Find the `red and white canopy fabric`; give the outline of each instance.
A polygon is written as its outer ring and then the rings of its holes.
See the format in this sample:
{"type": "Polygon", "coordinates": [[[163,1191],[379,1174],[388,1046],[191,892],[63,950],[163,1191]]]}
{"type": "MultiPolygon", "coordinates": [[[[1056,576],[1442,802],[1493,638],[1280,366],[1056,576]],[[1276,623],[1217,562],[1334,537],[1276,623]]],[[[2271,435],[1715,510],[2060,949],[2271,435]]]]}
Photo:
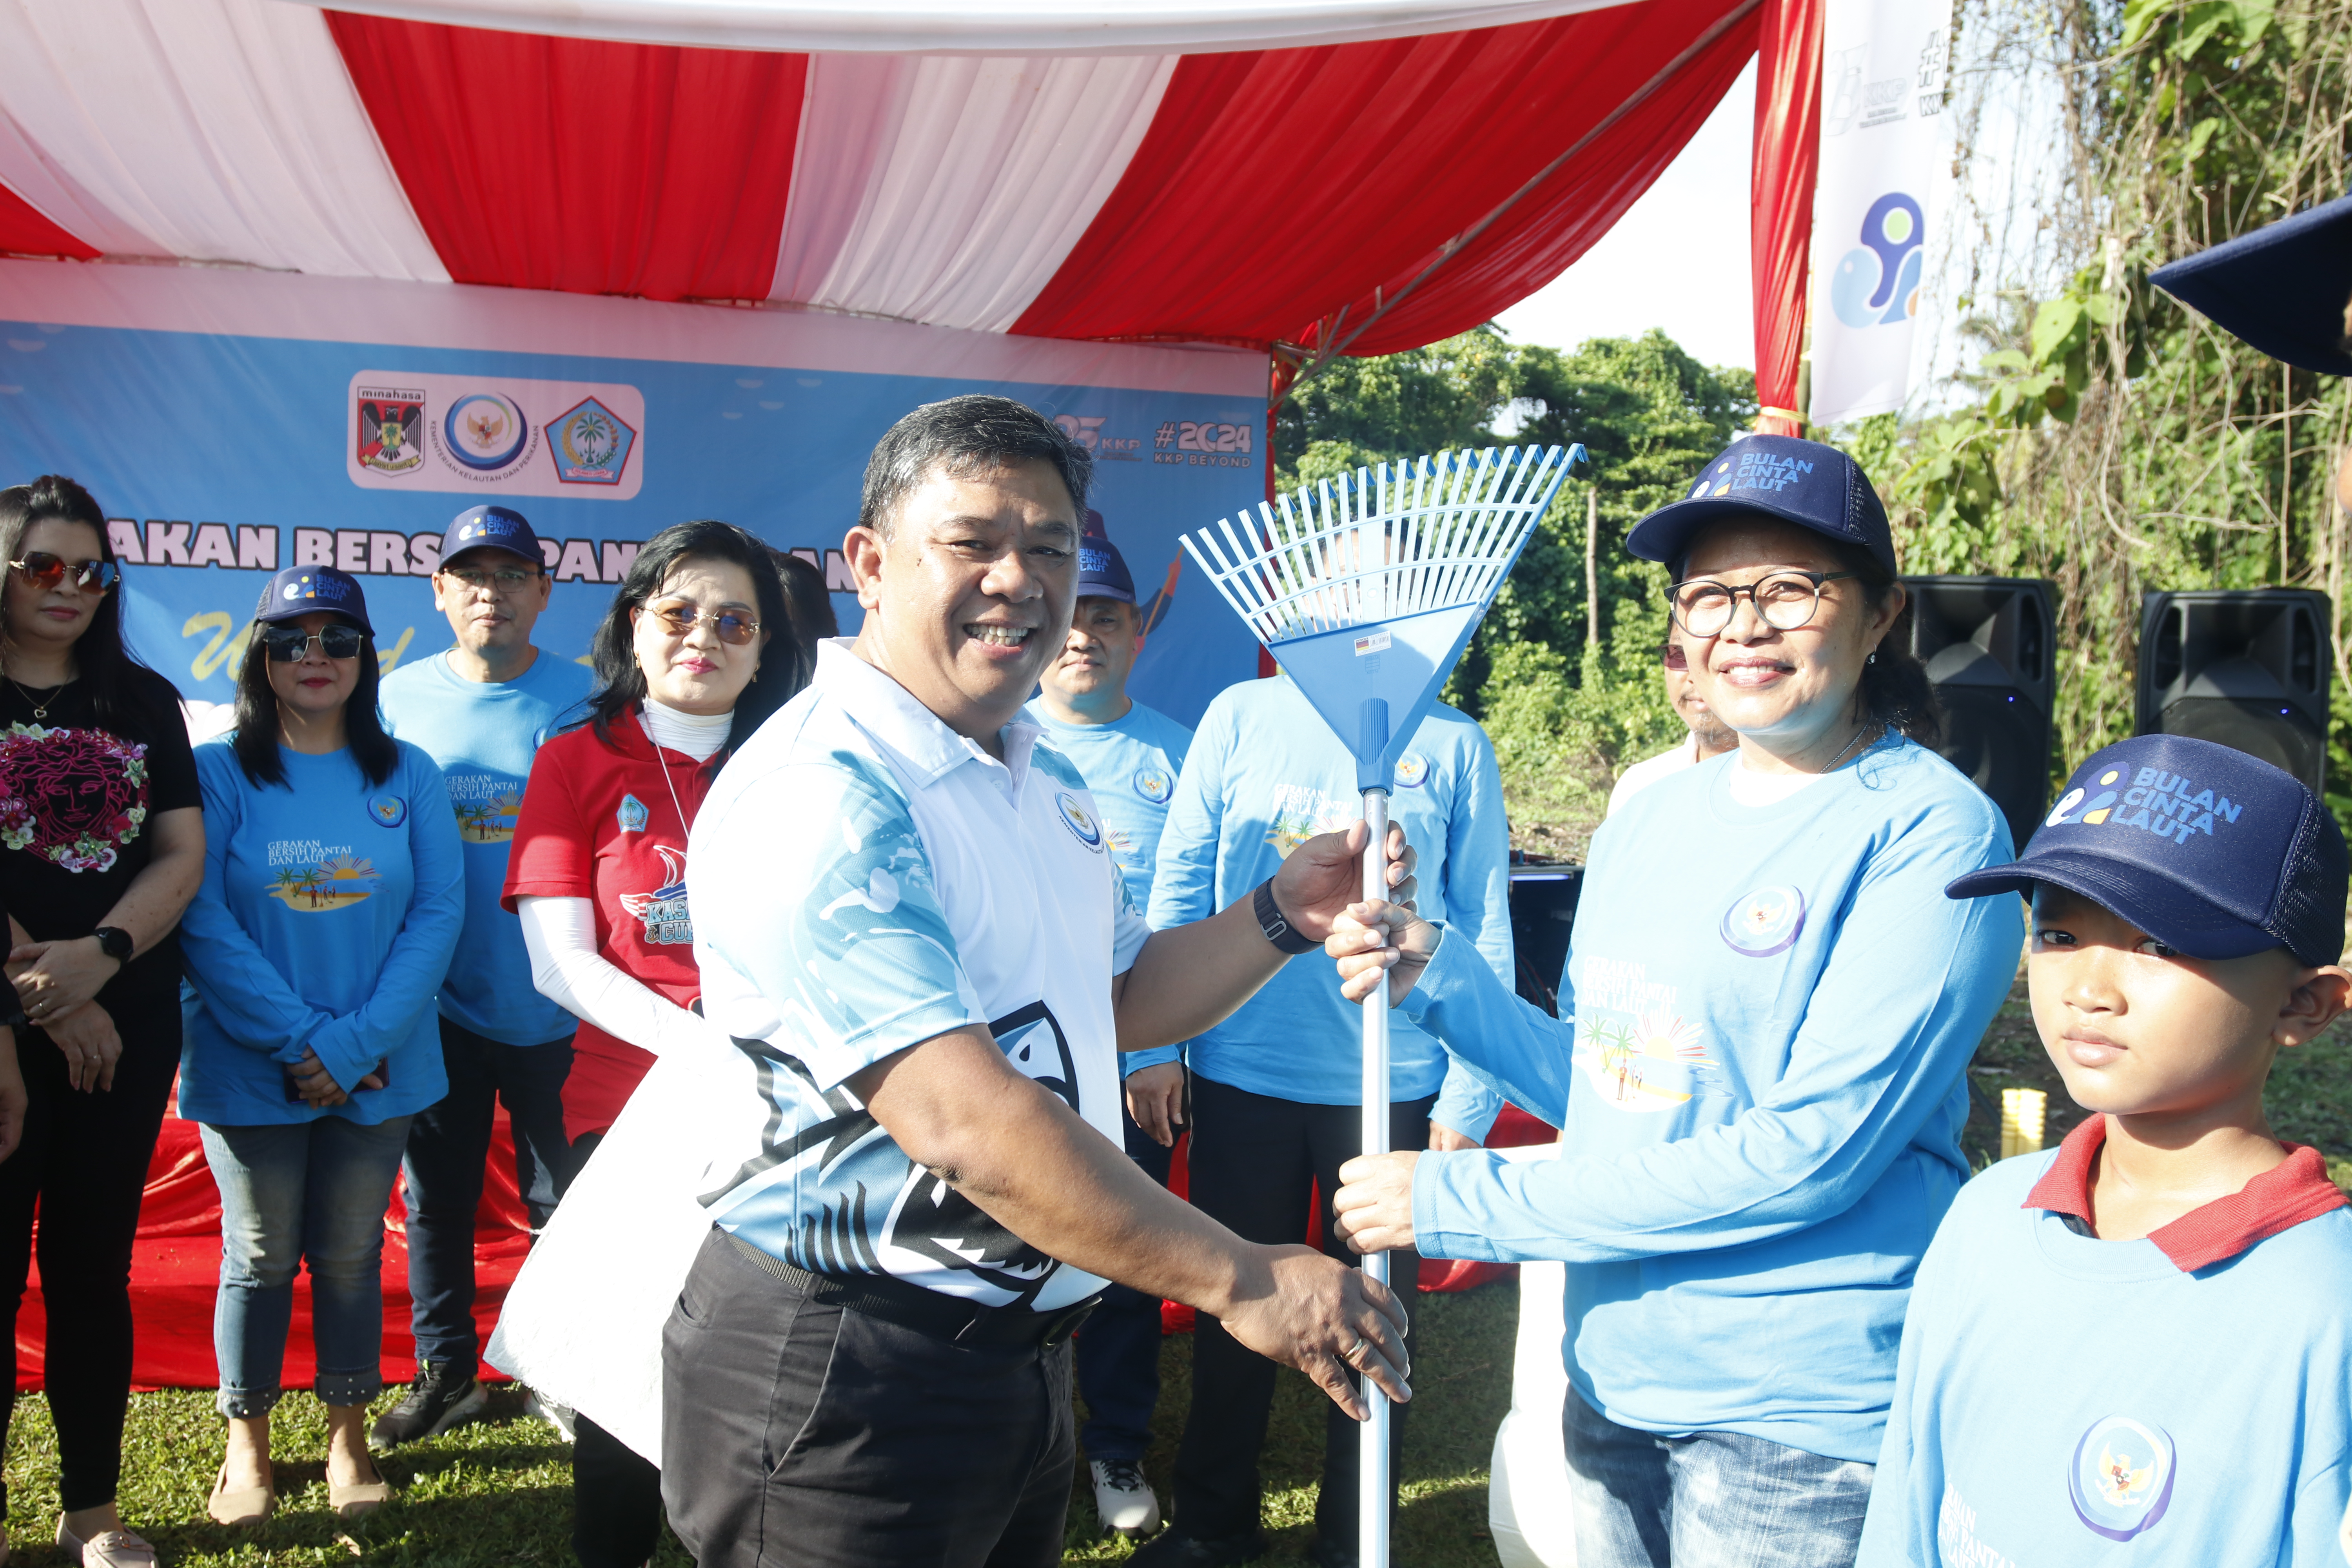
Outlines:
{"type": "MultiPolygon", "coordinates": [[[[1616,220],[1684,145],[1756,49],[1761,0],[1143,0],[1121,10],[1072,0],[404,0],[371,15],[281,0],[16,0],[0,12],[0,250],[21,255],[232,264],[315,274],[800,306],[964,329],[1091,340],[1192,341],[1394,352],[1470,328],[1556,277],[1616,220]]],[[[1744,213],[1691,214],[1693,245],[1735,244],[1744,213]]]]}

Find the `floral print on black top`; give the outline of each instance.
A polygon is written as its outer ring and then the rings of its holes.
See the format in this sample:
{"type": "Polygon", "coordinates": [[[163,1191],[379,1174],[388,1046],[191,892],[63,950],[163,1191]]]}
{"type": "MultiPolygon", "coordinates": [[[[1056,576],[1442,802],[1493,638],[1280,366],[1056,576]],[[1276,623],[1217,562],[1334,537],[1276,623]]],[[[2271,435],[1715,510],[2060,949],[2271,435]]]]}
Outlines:
{"type": "Polygon", "coordinates": [[[98,729],[53,728],[18,722],[0,731],[0,844],[12,850],[29,850],[73,872],[108,871],[118,862],[118,848],[135,842],[148,814],[146,746],[98,729]]]}

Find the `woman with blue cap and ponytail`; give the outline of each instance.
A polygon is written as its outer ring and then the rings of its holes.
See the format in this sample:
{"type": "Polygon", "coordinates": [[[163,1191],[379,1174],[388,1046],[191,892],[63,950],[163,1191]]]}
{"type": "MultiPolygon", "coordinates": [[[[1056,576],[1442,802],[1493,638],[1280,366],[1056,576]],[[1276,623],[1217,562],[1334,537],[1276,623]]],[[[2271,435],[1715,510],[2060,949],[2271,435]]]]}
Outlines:
{"type": "Polygon", "coordinates": [[[1969,1168],[1958,1142],[1969,1101],[1964,1069],[2013,977],[2021,933],[2016,903],[1948,901],[1946,882],[2012,858],[2010,830],[1990,800],[1924,743],[1937,733],[1931,689],[1908,651],[1908,608],[1884,509],[1858,466],[1833,447],[1753,435],[1732,444],[1628,539],[1633,554],[1669,564],[1671,609],[1699,696],[1738,739],[1738,750],[1661,781],[1612,816],[1595,835],[1554,1019],[1513,995],[1465,943],[1396,905],[1360,904],[1329,942],[1351,996],[1366,995],[1386,971],[1391,998],[1487,1086],[1563,1130],[1559,1160],[1516,1166],[1482,1149],[1366,1155],[1342,1167],[1337,1225],[1359,1252],[1417,1247],[1425,1257],[1567,1262],[1565,1443],[1579,1568],[1835,1568],[1853,1562],[1886,1422],[1913,1272],[1969,1168]]]}
{"type": "Polygon", "coordinates": [[[198,1123],[222,1201],[223,1260],[215,1331],[228,1451],[207,1505],[212,1519],[227,1525],[257,1524],[275,1510],[269,1415],[278,1400],[298,1263],[310,1272],[318,1370],[313,1389],[329,1412],[328,1504],[347,1521],[373,1510],[392,1494],[370,1458],[364,1425],[369,1403],[381,1390],[383,1220],[413,1115],[446,1091],[434,1000],[462,929],[464,877],[457,826],[439,770],[419,748],[386,735],[377,711],[379,663],[360,583],[332,567],[281,570],[266,587],[237,679],[236,731],[195,751],[208,829],[204,880],[183,924],[189,1000],[179,1111],[198,1123]]]}

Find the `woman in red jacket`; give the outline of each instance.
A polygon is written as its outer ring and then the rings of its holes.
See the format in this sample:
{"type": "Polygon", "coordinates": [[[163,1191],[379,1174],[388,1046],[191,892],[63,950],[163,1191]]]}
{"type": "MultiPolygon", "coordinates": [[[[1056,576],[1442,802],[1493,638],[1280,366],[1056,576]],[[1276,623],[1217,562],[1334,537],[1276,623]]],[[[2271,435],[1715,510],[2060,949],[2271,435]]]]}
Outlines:
{"type": "MultiPolygon", "coordinates": [[[[581,1018],[563,1097],[567,1135],[582,1165],[665,1047],[702,1026],[691,1009],[700,993],[685,889],[686,845],[694,816],[725,756],[806,683],[807,671],[788,623],[783,590],[766,546],[740,527],[699,520],[665,530],[641,550],[593,645],[600,685],[587,723],[551,741],[537,754],[516,824],[503,901],[520,917],[538,989],[581,1018]]],[[[652,1555],[662,1522],[658,1468],[597,1426],[591,1409],[578,1410],[574,1446],[575,1550],[587,1568],[635,1568],[652,1555]]]]}

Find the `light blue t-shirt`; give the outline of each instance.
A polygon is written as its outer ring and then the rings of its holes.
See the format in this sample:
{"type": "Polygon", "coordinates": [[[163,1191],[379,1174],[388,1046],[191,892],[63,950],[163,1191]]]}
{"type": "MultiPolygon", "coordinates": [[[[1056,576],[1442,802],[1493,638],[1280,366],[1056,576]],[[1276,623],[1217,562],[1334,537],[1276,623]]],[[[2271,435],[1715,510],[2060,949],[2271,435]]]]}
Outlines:
{"type": "Polygon", "coordinates": [[[1422,1253],[1453,1258],[1566,1260],[1567,1369],[1579,1394],[1614,1422],[1658,1433],[1734,1430],[1839,1460],[1875,1460],[1894,1389],[1895,1352],[1916,1266],[1968,1169],[1958,1141],[1969,1105],[1965,1068],[2015,973],[2023,935],[2017,899],[1947,900],[1943,887],[1960,874],[2011,859],[2008,829],[1991,801],[1940,757],[1898,736],[1773,805],[1743,806],[1728,790],[1736,752],[1664,780],[1626,805],[1595,833],[1554,1019],[1512,994],[1450,931],[1402,1007],[1504,1097],[1563,1129],[1561,1159],[1513,1166],[1481,1150],[1420,1157],[1413,1215],[1422,1253]]]}
{"type": "Polygon", "coordinates": [[[594,679],[588,668],[542,648],[529,669],[512,682],[476,682],[453,671],[445,652],[400,666],[382,682],[380,706],[388,730],[424,749],[442,769],[463,842],[466,865],[466,922],[462,940],[440,992],[440,1014],[476,1034],[515,1047],[572,1040],[579,1021],[537,991],[518,918],[500,907],[516,816],[537,749],[549,737],[583,716],[594,679]]]}
{"type": "MultiPolygon", "coordinates": [[[[1161,839],[1148,916],[1160,930],[1208,918],[1271,877],[1290,852],[1310,837],[1344,828],[1362,816],[1353,759],[1286,675],[1234,685],[1213,700],[1193,740],[1161,839]]],[[[1508,912],[1507,831],[1496,755],[1483,731],[1464,714],[1441,704],[1422,721],[1398,766],[1388,809],[1418,855],[1419,907],[1460,931],[1507,986],[1514,963],[1508,912]]],[[[1329,960],[1308,953],[1287,963],[1248,1003],[1185,1047],[1193,1072],[1249,1092],[1307,1103],[1355,1106],[1361,1099],[1361,1007],[1341,997],[1338,974],[1329,960]]],[[[1391,1093],[1397,1102],[1437,1092],[1449,1071],[1443,1047],[1400,1013],[1392,1020],[1391,1093]]],[[[1173,1052],[1130,1052],[1129,1070],[1173,1052]]]]}
{"type": "Polygon", "coordinates": [[[2106,1241],[2078,1233],[2057,1213],[2021,1205],[2059,1154],[2053,1150],[2002,1162],[1970,1182],[1954,1203],[1917,1272],[1893,1405],[1858,1558],[1859,1568],[2080,1568],[2136,1563],[2245,1568],[2342,1563],[2337,1533],[2352,1485],[2352,1212],[2340,1208],[2294,1225],[2232,1258],[2185,1273],[2149,1239],[2106,1241]]]}
{"type": "Polygon", "coordinates": [[[417,746],[401,743],[397,769],[382,785],[371,784],[347,750],[315,756],[281,749],[286,784],[253,784],[225,739],[194,749],[204,795],[206,858],[204,879],[180,925],[184,967],[194,993],[184,1001],[184,1051],[178,1105],[183,1118],[223,1126],[299,1122],[331,1114],[369,1124],[414,1112],[442,1099],[446,1087],[432,1000],[457,942],[463,915],[463,870],[456,823],[437,769],[417,746]],[[346,1088],[386,1062],[389,1082],[325,1111],[286,1097],[283,1067],[301,1060],[307,1046],[346,1088]]]}
{"type": "Polygon", "coordinates": [[[1023,718],[1042,727],[1053,747],[1071,762],[1086,781],[1108,833],[1108,847],[1138,910],[1148,908],[1160,841],[1193,732],[1160,711],[1138,702],[1119,720],[1102,724],[1071,725],[1055,721],[1034,700],[1024,709],[1023,718]]]}

